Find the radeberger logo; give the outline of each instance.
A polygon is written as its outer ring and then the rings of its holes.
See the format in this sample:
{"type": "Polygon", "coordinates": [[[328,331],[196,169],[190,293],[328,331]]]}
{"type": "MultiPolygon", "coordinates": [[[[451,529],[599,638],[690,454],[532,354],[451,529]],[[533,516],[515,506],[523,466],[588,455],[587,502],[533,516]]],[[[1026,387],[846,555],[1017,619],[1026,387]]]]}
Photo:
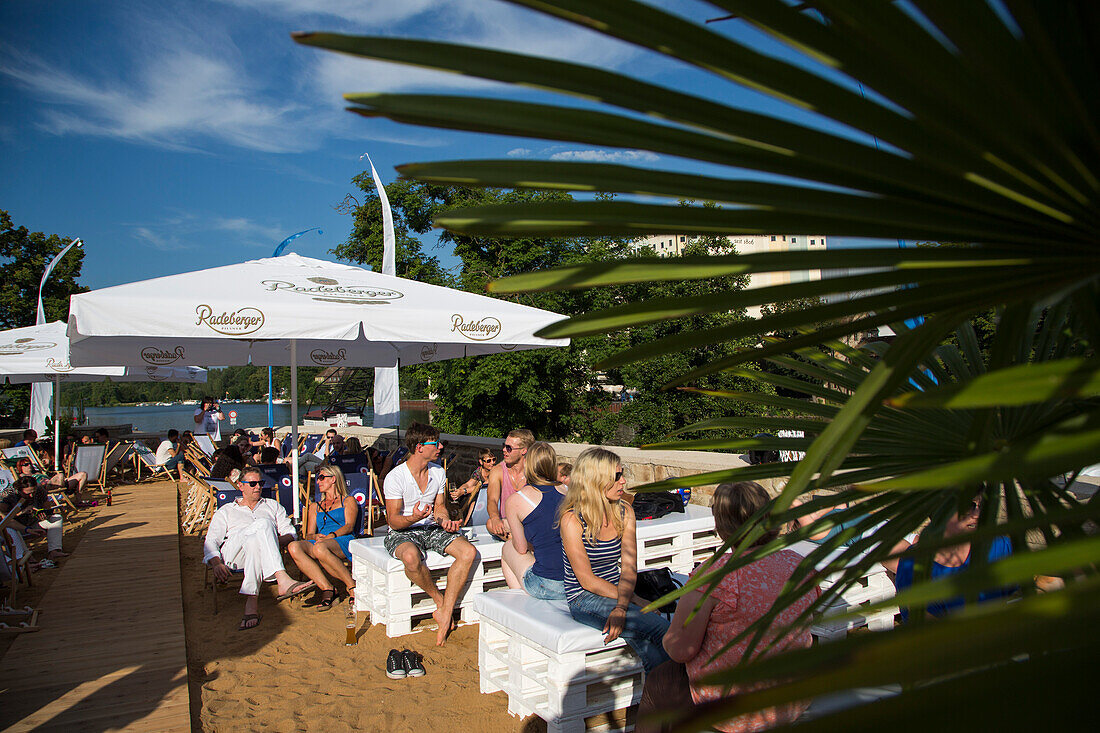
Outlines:
{"type": "Polygon", "coordinates": [[[296,293],[312,296],[316,300],[362,304],[385,304],[404,297],[403,293],[390,289],[351,284],[342,285],[335,279],[323,277],[311,277],[306,279],[312,285],[302,285],[287,281],[267,280],[261,282],[269,292],[280,291],[296,293]]]}
{"type": "Polygon", "coordinates": [[[316,364],[322,366],[331,366],[346,359],[346,349],[340,349],[335,352],[331,352],[324,349],[318,348],[310,352],[310,358],[316,364]]]}
{"type": "Polygon", "coordinates": [[[421,356],[422,361],[427,362],[435,358],[437,351],[437,345],[433,344],[433,345],[422,347],[421,356]]]}
{"type": "Polygon", "coordinates": [[[54,348],[58,345],[53,342],[47,342],[35,341],[33,338],[28,337],[21,338],[6,344],[0,344],[0,355],[10,356],[15,355],[20,355],[24,353],[54,348]]]}
{"type": "Polygon", "coordinates": [[[456,331],[468,339],[476,341],[486,341],[495,338],[499,333],[501,329],[500,321],[494,317],[487,316],[475,321],[466,321],[461,314],[452,314],[452,332],[456,331]]]}
{"type": "Polygon", "coordinates": [[[46,366],[53,371],[63,373],[72,371],[73,368],[70,363],[63,361],[59,361],[49,357],[46,362],[46,366]]]}
{"type": "Polygon", "coordinates": [[[147,377],[152,381],[161,382],[168,380],[171,374],[161,372],[158,367],[151,366],[146,368],[147,377]]]}
{"type": "Polygon", "coordinates": [[[165,366],[183,360],[185,356],[185,350],[183,346],[178,346],[172,351],[161,349],[157,347],[150,346],[142,349],[140,355],[143,361],[154,366],[165,366]]]}
{"type": "Polygon", "coordinates": [[[198,318],[196,325],[205,325],[212,330],[221,334],[233,336],[255,332],[264,325],[264,314],[259,309],[252,307],[243,307],[233,312],[223,311],[217,314],[211,306],[203,304],[196,307],[198,318]]]}

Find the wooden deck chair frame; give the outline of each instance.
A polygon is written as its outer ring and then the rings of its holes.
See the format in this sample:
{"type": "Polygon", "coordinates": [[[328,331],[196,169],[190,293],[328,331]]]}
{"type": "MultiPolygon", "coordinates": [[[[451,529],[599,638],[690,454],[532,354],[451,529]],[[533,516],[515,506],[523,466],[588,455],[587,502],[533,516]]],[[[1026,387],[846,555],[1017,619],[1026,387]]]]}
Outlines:
{"type": "MultiPolygon", "coordinates": [[[[135,442],[131,446],[134,458],[134,462],[136,473],[136,478],[139,482],[142,478],[141,473],[143,467],[149,470],[151,479],[155,478],[162,474],[174,481],[180,480],[167,467],[156,463],[156,454],[150,449],[146,445],[135,442]]],[[[179,467],[181,462],[175,464],[179,467]]]]}
{"type": "Polygon", "coordinates": [[[14,446],[0,449],[0,452],[6,460],[14,462],[23,457],[29,458],[37,468],[42,469],[41,461],[33,447],[24,445],[25,446],[14,446]]]}
{"type": "Polygon", "coordinates": [[[88,476],[86,487],[97,486],[102,490],[106,490],[104,471],[108,446],[104,444],[93,444],[89,445],[80,445],[76,447],[73,464],[76,471],[85,471],[88,476]],[[81,453],[92,457],[88,459],[81,460],[81,453]],[[97,451],[99,455],[97,459],[96,455],[97,451]]]}
{"type": "Polygon", "coordinates": [[[181,521],[184,531],[189,534],[196,531],[201,532],[209,522],[216,507],[216,501],[213,488],[204,480],[181,469],[181,480],[186,480],[190,488],[188,497],[184,509],[185,514],[181,521]],[[191,491],[195,492],[193,497],[191,491]]]}
{"type": "Polygon", "coordinates": [[[103,474],[103,479],[105,483],[111,477],[111,473],[121,466],[127,457],[131,455],[135,448],[135,441],[120,441],[109,447],[104,457],[103,474]]]}
{"type": "Polygon", "coordinates": [[[212,457],[217,448],[208,434],[200,433],[193,435],[194,439],[193,443],[198,447],[200,451],[209,457],[212,457]],[[208,452],[206,448],[207,444],[211,448],[208,452]]]}
{"type": "Polygon", "coordinates": [[[11,576],[8,597],[5,608],[9,610],[14,609],[20,583],[25,582],[28,588],[34,586],[29,566],[31,555],[29,551],[23,554],[23,558],[17,558],[15,545],[7,531],[25,502],[21,499],[11,510],[0,519],[0,540],[3,544],[11,576]]]}
{"type": "Polygon", "coordinates": [[[185,448],[184,456],[194,467],[196,472],[204,476],[209,476],[212,465],[211,459],[199,448],[193,444],[188,444],[185,448]]]}

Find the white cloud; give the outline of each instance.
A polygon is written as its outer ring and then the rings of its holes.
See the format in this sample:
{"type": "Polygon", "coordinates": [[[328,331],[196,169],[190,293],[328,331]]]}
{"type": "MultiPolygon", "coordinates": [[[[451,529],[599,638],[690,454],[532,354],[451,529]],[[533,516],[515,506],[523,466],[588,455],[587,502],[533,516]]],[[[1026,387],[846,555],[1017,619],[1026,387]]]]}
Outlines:
{"type": "Polygon", "coordinates": [[[508,151],[506,154],[509,157],[528,157],[532,154],[532,150],[528,148],[514,148],[508,151]]]}
{"type": "Polygon", "coordinates": [[[550,160],[565,161],[609,162],[622,163],[653,162],[659,159],[658,155],[648,151],[634,150],[612,151],[591,149],[587,150],[569,150],[556,152],[550,155],[550,160]]]}
{"type": "Polygon", "coordinates": [[[190,212],[179,212],[151,222],[132,222],[123,224],[139,242],[162,251],[172,251],[197,248],[197,243],[220,239],[222,247],[254,247],[272,250],[291,230],[277,223],[260,222],[244,217],[227,217],[216,215],[200,216],[190,212]]]}

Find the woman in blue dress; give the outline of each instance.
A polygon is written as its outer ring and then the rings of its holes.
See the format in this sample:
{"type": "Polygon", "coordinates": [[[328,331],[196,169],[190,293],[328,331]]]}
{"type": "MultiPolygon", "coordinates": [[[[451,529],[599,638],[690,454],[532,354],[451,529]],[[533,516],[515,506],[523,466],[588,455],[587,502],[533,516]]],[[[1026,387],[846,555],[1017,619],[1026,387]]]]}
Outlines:
{"type": "Polygon", "coordinates": [[[330,575],[345,585],[349,595],[353,595],[355,583],[344,560],[350,560],[349,544],[354,537],[354,529],[359,509],[355,499],[348,495],[347,486],[342,472],[336,465],[324,464],[318,470],[316,479],[321,500],[311,502],[307,511],[304,539],[290,543],[289,553],[301,571],[314,582],[321,592],[318,610],[325,611],[331,608],[336,599],[336,591],[330,575]]]}

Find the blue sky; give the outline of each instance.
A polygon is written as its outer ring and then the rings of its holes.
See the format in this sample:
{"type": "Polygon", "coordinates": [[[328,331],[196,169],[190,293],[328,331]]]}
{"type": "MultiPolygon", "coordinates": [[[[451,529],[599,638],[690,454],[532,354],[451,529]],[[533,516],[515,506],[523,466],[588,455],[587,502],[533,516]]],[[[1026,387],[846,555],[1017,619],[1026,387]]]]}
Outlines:
{"type": "MultiPolygon", "coordinates": [[[[294,232],[319,225],[325,232],[300,238],[290,248],[304,255],[331,258],[327,251],[346,239],[351,221],[333,209],[354,189],[350,179],[365,168],[359,156],[369,152],[385,182],[394,180],[394,165],[417,161],[506,156],[607,160],[699,171],[693,164],[643,153],[405,126],[383,120],[366,120],[343,110],[342,92],[380,90],[503,95],[509,88],[453,75],[345,57],[298,46],[288,36],[295,29],[439,39],[516,50],[626,71],[675,88],[707,94],[791,119],[830,126],[769,99],[571,25],[495,0],[210,0],[147,2],[83,0],[6,0],[0,6],[0,207],[9,211],[18,226],[85,239],[86,254],[81,282],[94,288],[268,256],[280,240],[294,232]]],[[[660,3],[689,18],[700,20],[723,14],[711,6],[686,0],[660,3]]],[[[721,30],[788,58],[787,52],[738,23],[722,23],[721,30]]],[[[450,252],[436,251],[447,266],[456,263],[450,252]]],[[[526,98],[551,98],[538,92],[522,92],[526,98]]]]}

